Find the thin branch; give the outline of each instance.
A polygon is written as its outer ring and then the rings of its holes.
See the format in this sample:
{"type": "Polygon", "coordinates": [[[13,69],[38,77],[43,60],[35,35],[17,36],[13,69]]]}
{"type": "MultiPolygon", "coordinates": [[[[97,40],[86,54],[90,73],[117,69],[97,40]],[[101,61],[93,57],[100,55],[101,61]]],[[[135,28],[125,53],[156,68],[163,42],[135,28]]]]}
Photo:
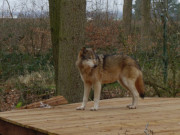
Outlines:
{"type": "Polygon", "coordinates": [[[13,20],[13,15],[11,10],[10,5],[8,0],[4,0],[7,2],[10,14],[10,15],[13,20]]]}

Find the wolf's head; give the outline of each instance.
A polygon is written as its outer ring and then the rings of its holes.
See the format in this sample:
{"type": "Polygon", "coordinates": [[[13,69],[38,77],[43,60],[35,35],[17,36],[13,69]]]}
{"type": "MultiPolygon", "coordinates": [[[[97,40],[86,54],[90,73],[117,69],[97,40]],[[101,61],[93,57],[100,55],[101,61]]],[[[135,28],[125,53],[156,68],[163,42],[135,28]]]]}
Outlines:
{"type": "Polygon", "coordinates": [[[78,59],[82,61],[83,66],[91,67],[92,68],[96,68],[98,64],[98,57],[95,52],[95,50],[91,48],[87,48],[83,47],[80,51],[78,57],[78,59]]]}

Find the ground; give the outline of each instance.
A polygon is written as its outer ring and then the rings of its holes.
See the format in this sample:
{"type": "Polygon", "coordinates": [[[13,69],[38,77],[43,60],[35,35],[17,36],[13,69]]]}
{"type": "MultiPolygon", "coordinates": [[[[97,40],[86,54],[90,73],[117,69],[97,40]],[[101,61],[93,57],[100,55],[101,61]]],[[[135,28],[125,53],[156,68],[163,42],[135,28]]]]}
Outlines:
{"type": "MultiPolygon", "coordinates": [[[[64,105],[57,106],[52,108],[29,109],[17,110],[6,112],[0,113],[0,118],[1,122],[4,121],[18,125],[24,128],[33,130],[37,130],[45,134],[52,134],[59,135],[57,134],[70,135],[107,135],[148,135],[154,134],[171,135],[180,135],[180,98],[151,98],[139,99],[139,106],[135,109],[129,109],[125,106],[131,102],[131,98],[117,98],[113,99],[103,100],[100,103],[100,109],[97,111],[88,111],[93,104],[93,102],[88,103],[87,109],[83,111],[78,111],[74,109],[81,104],[80,103],[64,105]]],[[[0,133],[3,133],[3,128],[0,122],[0,133]]]]}

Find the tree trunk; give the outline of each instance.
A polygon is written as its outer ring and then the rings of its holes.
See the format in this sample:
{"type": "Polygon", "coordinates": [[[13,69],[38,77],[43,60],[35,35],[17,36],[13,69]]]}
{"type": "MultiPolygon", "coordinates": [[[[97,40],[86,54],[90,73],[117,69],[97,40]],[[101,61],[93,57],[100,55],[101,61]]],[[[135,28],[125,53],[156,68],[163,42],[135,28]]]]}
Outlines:
{"type": "MultiPolygon", "coordinates": [[[[58,62],[59,46],[59,30],[60,24],[59,26],[60,18],[60,4],[61,0],[49,0],[49,6],[50,22],[51,35],[52,45],[53,55],[53,59],[55,74],[55,79],[56,89],[57,91],[58,75],[58,62]]],[[[57,92],[56,90],[56,94],[57,96],[57,92]]]]}
{"type": "Polygon", "coordinates": [[[141,0],[136,0],[135,3],[135,9],[134,7],[135,11],[135,20],[138,21],[141,19],[141,0]]]}
{"type": "MultiPolygon", "coordinates": [[[[56,6],[56,10],[60,10],[55,12],[56,13],[60,12],[59,13],[59,19],[57,19],[58,23],[58,28],[55,24],[55,28],[59,29],[55,31],[59,32],[53,37],[58,37],[58,49],[56,54],[55,58],[59,59],[58,60],[58,64],[57,69],[58,74],[57,80],[58,78],[57,85],[57,94],[60,95],[64,96],[70,103],[80,101],[82,98],[83,91],[82,82],[78,71],[75,65],[76,60],[77,58],[78,52],[85,44],[84,38],[84,34],[86,18],[86,0],[57,0],[53,3],[52,0],[49,0],[51,6],[52,4],[57,4],[56,6]]],[[[52,13],[50,13],[51,17],[52,13]]]]}
{"type": "Polygon", "coordinates": [[[125,35],[128,36],[131,32],[131,25],[132,11],[132,0],[124,0],[123,11],[123,26],[125,30],[125,35]]]}
{"type": "Polygon", "coordinates": [[[148,45],[150,44],[150,40],[149,38],[150,30],[149,32],[150,28],[150,21],[151,17],[150,17],[151,15],[150,10],[151,0],[141,0],[142,3],[140,4],[142,5],[141,8],[141,47],[145,49],[148,49],[148,45]]]}

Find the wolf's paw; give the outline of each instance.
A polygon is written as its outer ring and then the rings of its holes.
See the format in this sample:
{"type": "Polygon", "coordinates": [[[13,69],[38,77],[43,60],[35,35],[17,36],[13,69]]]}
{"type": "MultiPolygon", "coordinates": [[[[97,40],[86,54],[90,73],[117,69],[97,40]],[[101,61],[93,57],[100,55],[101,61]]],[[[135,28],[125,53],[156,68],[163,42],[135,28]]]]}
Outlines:
{"type": "Polygon", "coordinates": [[[99,109],[97,108],[92,107],[90,110],[91,111],[97,111],[99,109]]]}
{"type": "Polygon", "coordinates": [[[79,107],[77,107],[76,110],[85,110],[85,107],[81,106],[79,107]]]}
{"type": "Polygon", "coordinates": [[[136,109],[136,106],[132,105],[127,105],[127,108],[132,109],[136,109]]]}

